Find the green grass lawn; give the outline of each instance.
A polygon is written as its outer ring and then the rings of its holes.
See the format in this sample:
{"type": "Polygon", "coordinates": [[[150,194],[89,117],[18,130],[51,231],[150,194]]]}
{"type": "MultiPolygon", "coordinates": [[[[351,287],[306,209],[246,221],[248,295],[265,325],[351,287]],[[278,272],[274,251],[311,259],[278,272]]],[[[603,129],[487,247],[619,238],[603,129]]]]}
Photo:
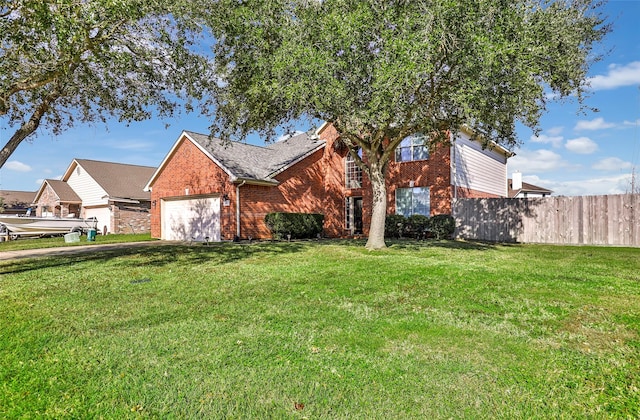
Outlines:
{"type": "Polygon", "coordinates": [[[580,247],[487,245],[458,242],[397,242],[384,252],[367,252],[361,243],[329,241],[153,247],[146,249],[108,251],[73,256],[0,262],[0,418],[135,418],[475,418],[636,418],[640,416],[640,249],[580,247]]]}
{"type": "Polygon", "coordinates": [[[136,242],[151,241],[152,239],[149,233],[144,234],[119,234],[97,235],[94,241],[89,242],[86,235],[81,236],[79,242],[71,243],[66,243],[65,238],[61,236],[57,237],[43,238],[22,238],[15,240],[0,242],[0,252],[5,251],[9,251],[33,249],[72,246],[90,245],[99,244],[110,244],[128,242],[136,242]]]}

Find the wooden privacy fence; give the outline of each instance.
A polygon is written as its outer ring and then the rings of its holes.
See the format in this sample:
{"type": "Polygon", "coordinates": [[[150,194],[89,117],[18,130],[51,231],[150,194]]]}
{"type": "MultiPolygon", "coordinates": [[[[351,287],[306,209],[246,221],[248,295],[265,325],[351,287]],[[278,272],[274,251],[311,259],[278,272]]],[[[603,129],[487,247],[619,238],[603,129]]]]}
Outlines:
{"type": "Polygon", "coordinates": [[[453,205],[453,215],[456,221],[456,238],[501,242],[542,243],[556,244],[615,245],[640,247],[640,194],[620,195],[560,197],[513,199],[505,198],[471,199],[455,199],[453,205]]]}

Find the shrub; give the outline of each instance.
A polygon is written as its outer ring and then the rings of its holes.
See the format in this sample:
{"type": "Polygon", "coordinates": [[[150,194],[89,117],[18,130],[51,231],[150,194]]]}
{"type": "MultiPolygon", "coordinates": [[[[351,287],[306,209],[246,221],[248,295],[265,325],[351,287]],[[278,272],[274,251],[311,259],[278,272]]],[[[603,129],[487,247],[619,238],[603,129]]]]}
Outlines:
{"type": "Polygon", "coordinates": [[[407,236],[418,239],[424,238],[428,229],[429,229],[430,223],[429,217],[422,215],[410,215],[406,220],[405,228],[404,230],[407,236]]]}
{"type": "Polygon", "coordinates": [[[385,237],[392,237],[401,238],[403,230],[406,224],[406,220],[405,216],[401,215],[387,215],[385,221],[385,237]]]}
{"type": "Polygon", "coordinates": [[[324,214],[292,213],[270,213],[265,216],[265,221],[268,228],[269,228],[274,239],[288,239],[289,234],[291,239],[310,238],[315,238],[322,232],[324,219],[324,214]]]}
{"type": "Polygon", "coordinates": [[[441,214],[443,215],[437,215],[430,218],[429,226],[429,230],[434,234],[437,239],[447,239],[451,238],[455,230],[455,219],[450,215],[441,214]]]}

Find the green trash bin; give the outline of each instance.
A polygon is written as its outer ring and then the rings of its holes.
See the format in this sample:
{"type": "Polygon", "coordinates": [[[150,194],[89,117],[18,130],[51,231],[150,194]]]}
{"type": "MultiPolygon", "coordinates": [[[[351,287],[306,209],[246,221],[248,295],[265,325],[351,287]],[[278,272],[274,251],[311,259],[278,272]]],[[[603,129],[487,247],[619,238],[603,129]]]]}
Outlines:
{"type": "Polygon", "coordinates": [[[96,230],[94,229],[89,229],[87,232],[87,241],[95,241],[96,235],[96,230]]]}

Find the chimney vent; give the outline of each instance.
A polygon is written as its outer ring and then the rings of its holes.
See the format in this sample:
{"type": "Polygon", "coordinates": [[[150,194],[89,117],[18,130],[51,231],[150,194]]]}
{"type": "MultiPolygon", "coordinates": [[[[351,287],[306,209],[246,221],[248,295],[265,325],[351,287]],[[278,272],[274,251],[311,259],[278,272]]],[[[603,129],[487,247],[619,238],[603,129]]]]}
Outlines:
{"type": "Polygon", "coordinates": [[[514,190],[518,190],[522,189],[522,175],[523,174],[518,171],[517,171],[512,174],[512,189],[514,190]]]}

